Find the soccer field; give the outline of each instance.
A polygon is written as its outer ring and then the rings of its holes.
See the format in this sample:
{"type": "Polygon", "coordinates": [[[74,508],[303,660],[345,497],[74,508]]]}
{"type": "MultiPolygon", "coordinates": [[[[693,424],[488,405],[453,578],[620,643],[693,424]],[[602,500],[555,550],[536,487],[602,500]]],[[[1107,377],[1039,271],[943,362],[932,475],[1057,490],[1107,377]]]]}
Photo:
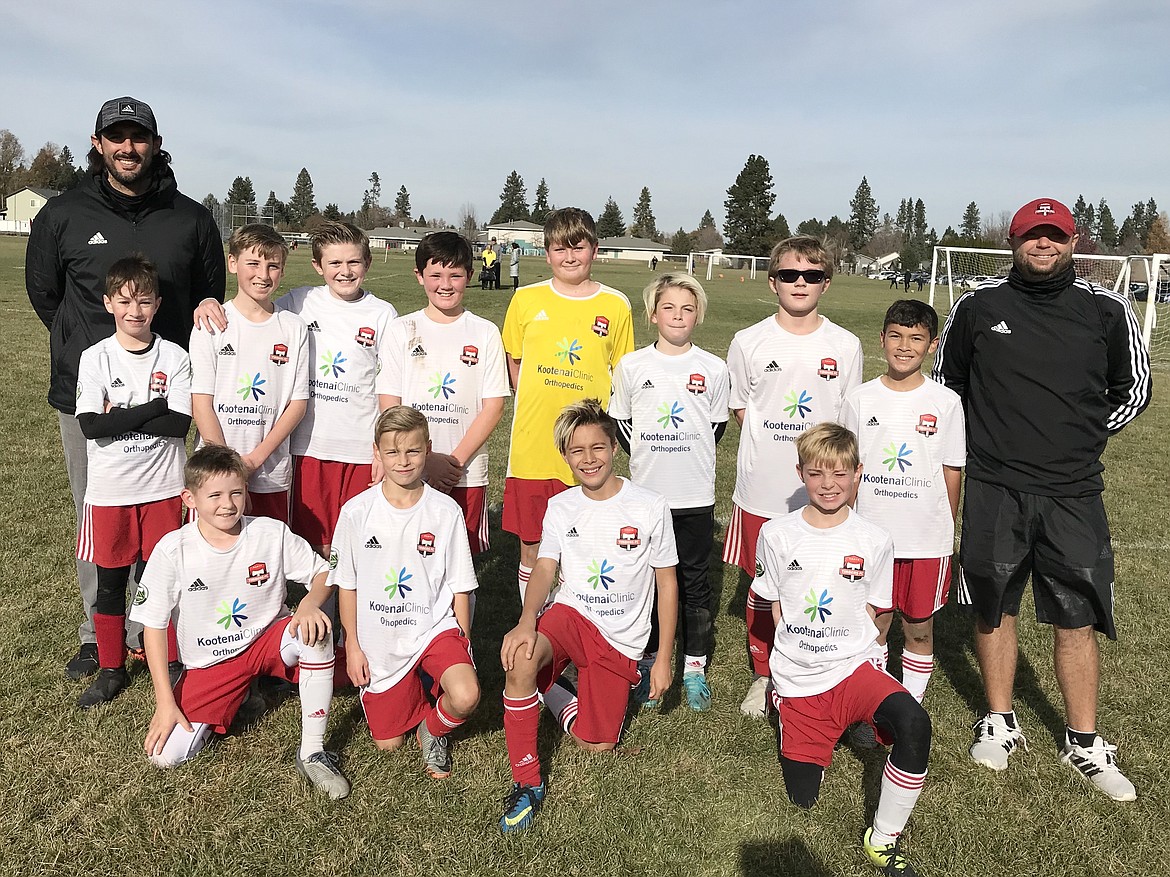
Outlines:
{"type": "MultiPolygon", "coordinates": [[[[333,803],[305,787],[292,765],[300,729],[296,702],[279,704],[181,769],[163,772],[147,764],[141,747],[154,704],[148,672],[134,663],[131,688],[109,705],[83,713],[73,705],[84,684],[65,681],[61,668],[74,651],[80,610],[73,565],[74,521],[54,413],[47,404],[48,335],[31,310],[24,291],[24,238],[0,237],[0,311],[6,337],[0,412],[0,525],[4,586],[0,602],[0,874],[535,875],[866,875],[874,873],[859,845],[876,803],[885,752],[838,748],[816,807],[805,812],[787,802],[772,728],[737,711],[749,681],[742,622],[747,581],[715,561],[717,642],[709,676],[714,708],[697,715],[680,702],[678,677],[659,710],[632,716],[616,756],[583,754],[543,715],[540,742],[550,793],[532,830],[502,837],[496,824],[510,779],[502,729],[500,640],[518,616],[515,539],[498,528],[511,405],[491,441],[492,549],[481,566],[474,643],[484,695],[477,712],[458,734],[453,777],[443,783],[427,780],[414,742],[394,754],[375,751],[352,689],[334,699],[327,740],[354,786],[351,798],[333,803]]],[[[1170,615],[1167,454],[1170,406],[1162,394],[1163,363],[1150,408],[1109,445],[1105,495],[1117,551],[1117,644],[1103,644],[1100,729],[1119,748],[1120,765],[1139,790],[1136,804],[1114,804],[1059,762],[1056,739],[1063,734],[1062,704],[1052,671],[1050,632],[1033,624],[1030,599],[1024,606],[1016,710],[1031,745],[1000,775],[976,765],[967,757],[971,723],[984,706],[967,617],[951,604],[936,625],[936,671],[924,701],[935,726],[929,774],[904,845],[924,875],[1131,875],[1167,873],[1165,832],[1170,821],[1170,760],[1160,748],[1170,725],[1170,700],[1162,686],[1170,674],[1170,615]]],[[[734,332],[776,311],[765,280],[750,281],[727,269],[705,286],[712,302],[695,341],[723,357],[734,332]]],[[[883,368],[877,341],[883,312],[898,293],[879,281],[837,278],[821,303],[823,313],[862,338],[868,380],[883,368]]],[[[365,286],[407,313],[426,304],[408,257],[376,255],[365,286]]],[[[653,338],[642,316],[641,289],[652,276],[646,265],[596,262],[594,276],[632,298],[639,347],[653,338]]],[[[719,449],[717,519],[728,523],[738,434],[733,422],[719,449]]],[[[501,324],[511,292],[473,288],[464,300],[469,309],[501,324]]],[[[283,289],[317,281],[307,247],[291,254],[283,289]]],[[[524,284],[549,276],[543,260],[527,258],[520,267],[524,284]]]]}

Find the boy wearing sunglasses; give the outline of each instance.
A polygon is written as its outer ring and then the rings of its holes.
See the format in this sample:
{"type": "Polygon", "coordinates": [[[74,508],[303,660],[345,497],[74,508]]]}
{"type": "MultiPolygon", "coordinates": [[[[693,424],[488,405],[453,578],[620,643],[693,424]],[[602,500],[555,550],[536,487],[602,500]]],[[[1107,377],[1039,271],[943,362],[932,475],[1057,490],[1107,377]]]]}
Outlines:
{"type": "MultiPolygon", "coordinates": [[[[837,420],[846,393],[861,383],[863,359],[859,338],[818,313],[818,302],[830,285],[834,262],[817,238],[798,236],[779,241],[770,253],[769,286],[779,299],[778,313],[737,333],[730,344],[727,361],[732,383],[730,407],[741,428],[732,521],[726,534],[723,562],[739,566],[749,577],[757,575],[756,544],[762,524],[808,504],[807,492],[798,475],[795,442],[804,431],[821,422],[837,420]]],[[[765,717],[769,653],[775,633],[770,603],[748,588],[746,611],[748,647],[754,680],[740,707],[745,716],[765,717]]]]}

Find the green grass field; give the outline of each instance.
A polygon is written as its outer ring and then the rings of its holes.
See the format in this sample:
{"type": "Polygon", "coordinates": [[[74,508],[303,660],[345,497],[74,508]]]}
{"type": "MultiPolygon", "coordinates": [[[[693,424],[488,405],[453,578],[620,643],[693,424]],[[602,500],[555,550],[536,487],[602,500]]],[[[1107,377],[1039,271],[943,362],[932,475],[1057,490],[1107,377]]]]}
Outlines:
{"type": "MultiPolygon", "coordinates": [[[[48,336],[28,305],[23,282],[24,238],[1,238],[0,301],[6,344],[0,411],[0,527],[4,577],[0,617],[0,874],[279,874],[838,875],[871,875],[859,842],[874,807],[884,754],[839,748],[816,807],[806,813],[787,803],[777,763],[775,734],[766,724],[741,717],[737,707],[748,683],[743,620],[745,589],[736,570],[714,565],[718,602],[716,649],[710,672],[713,711],[696,715],[680,704],[677,683],[658,712],[633,717],[616,756],[585,756],[543,718],[541,747],[551,791],[536,826],[518,836],[501,836],[495,824],[510,780],[502,730],[500,639],[518,615],[515,541],[494,523],[493,548],[482,567],[474,643],[485,697],[459,737],[453,778],[439,784],[423,776],[416,746],[389,755],[375,751],[353,693],[335,698],[327,744],[340,751],[354,794],[338,804],[309,792],[292,767],[300,723],[296,702],[287,702],[222,740],[185,768],[162,773],[147,764],[141,746],[154,704],[146,668],[134,666],[132,687],[109,706],[82,713],[73,705],[82,685],[64,680],[62,665],[75,652],[79,611],[72,557],[74,524],[54,413],[43,400],[48,380],[48,336]]],[[[1165,836],[1170,807],[1170,759],[1160,747],[1170,723],[1170,701],[1163,688],[1170,666],[1166,436],[1170,428],[1170,405],[1161,394],[1162,366],[1153,406],[1110,445],[1106,495],[1118,556],[1118,643],[1103,647],[1100,729],[1120,747],[1121,764],[1139,790],[1136,804],[1115,805],[1057,761],[1063,711],[1051,667],[1051,636],[1024,614],[1016,709],[1032,744],[1000,775],[974,765],[967,756],[971,722],[984,705],[966,617],[952,605],[938,616],[937,670],[925,701],[935,723],[930,775],[907,832],[907,848],[925,875],[1134,875],[1167,873],[1165,836]]],[[[775,311],[767,285],[727,271],[707,285],[711,309],[695,340],[723,356],[733,333],[775,311]]],[[[823,312],[862,337],[868,379],[882,368],[876,341],[882,314],[895,293],[880,282],[840,277],[822,302],[823,312]]],[[[377,255],[366,285],[407,313],[425,303],[406,257],[377,255]]],[[[640,290],[651,276],[646,266],[598,263],[594,275],[633,299],[640,347],[652,338],[640,315],[640,290]]],[[[728,521],[738,433],[733,427],[720,447],[717,517],[728,521]]],[[[468,308],[501,324],[510,293],[472,288],[468,308]]],[[[502,425],[492,438],[492,503],[500,503],[508,434],[502,425]]],[[[304,247],[291,255],[285,288],[317,281],[304,247]]],[[[544,261],[525,259],[522,282],[548,275],[544,261]]]]}

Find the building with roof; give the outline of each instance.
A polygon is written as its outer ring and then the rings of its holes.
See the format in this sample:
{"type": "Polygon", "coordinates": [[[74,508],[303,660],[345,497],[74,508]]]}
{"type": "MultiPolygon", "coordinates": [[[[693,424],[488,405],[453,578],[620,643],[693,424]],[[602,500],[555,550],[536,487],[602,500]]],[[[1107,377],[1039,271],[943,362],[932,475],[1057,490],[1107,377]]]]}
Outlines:
{"type": "Polygon", "coordinates": [[[480,236],[479,243],[487,244],[494,237],[502,248],[510,248],[511,243],[515,242],[520,244],[522,251],[526,253],[542,252],[544,247],[543,226],[523,220],[515,220],[510,222],[493,224],[486,227],[486,231],[480,236]]]}
{"type": "Polygon", "coordinates": [[[49,199],[61,193],[57,190],[27,186],[6,197],[2,218],[12,222],[30,222],[49,199]]]}
{"type": "Polygon", "coordinates": [[[602,258],[649,262],[656,257],[660,259],[671,250],[669,245],[643,238],[628,236],[602,238],[598,244],[598,258],[602,258]]]}

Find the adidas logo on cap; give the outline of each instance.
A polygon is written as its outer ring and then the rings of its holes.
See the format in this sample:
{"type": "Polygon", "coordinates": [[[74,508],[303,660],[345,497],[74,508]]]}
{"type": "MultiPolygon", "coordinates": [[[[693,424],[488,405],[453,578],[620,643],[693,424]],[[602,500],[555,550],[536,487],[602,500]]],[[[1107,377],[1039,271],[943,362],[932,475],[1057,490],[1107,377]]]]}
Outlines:
{"type": "Polygon", "coordinates": [[[866,425],[869,426],[878,426],[880,425],[876,417],[877,416],[872,416],[869,420],[866,425]]]}
{"type": "Polygon", "coordinates": [[[308,331],[315,332],[321,332],[320,327],[318,321],[314,320],[307,326],[308,331]]]}
{"type": "Polygon", "coordinates": [[[549,318],[545,311],[543,309],[537,313],[533,319],[535,321],[547,321],[549,318]]]}
{"type": "Polygon", "coordinates": [[[772,373],[781,372],[782,370],[778,363],[774,359],[765,367],[764,372],[767,373],[772,373]]]}
{"type": "Polygon", "coordinates": [[[208,586],[198,578],[187,588],[188,592],[208,591],[208,586]]]}
{"type": "Polygon", "coordinates": [[[236,352],[230,343],[224,345],[224,347],[220,349],[219,354],[225,356],[235,356],[236,352]]]}
{"type": "Polygon", "coordinates": [[[369,540],[365,543],[365,547],[372,549],[378,549],[382,548],[375,536],[371,536],[369,540]]]}
{"type": "Polygon", "coordinates": [[[96,232],[88,241],[88,245],[103,245],[109,243],[100,232],[96,232]]]}
{"type": "Polygon", "coordinates": [[[119,377],[115,377],[111,383],[111,388],[119,388],[124,387],[124,383],[119,377]]]}
{"type": "Polygon", "coordinates": [[[642,389],[653,389],[654,386],[651,380],[647,379],[641,386],[642,389]]]}
{"type": "Polygon", "coordinates": [[[801,566],[797,560],[793,559],[787,567],[787,571],[803,571],[801,566]]]}
{"type": "Polygon", "coordinates": [[[574,525],[566,534],[566,537],[579,537],[579,534],[574,525]]]}
{"type": "Polygon", "coordinates": [[[423,346],[420,344],[411,350],[410,357],[423,357],[427,355],[425,350],[423,346]]]}

